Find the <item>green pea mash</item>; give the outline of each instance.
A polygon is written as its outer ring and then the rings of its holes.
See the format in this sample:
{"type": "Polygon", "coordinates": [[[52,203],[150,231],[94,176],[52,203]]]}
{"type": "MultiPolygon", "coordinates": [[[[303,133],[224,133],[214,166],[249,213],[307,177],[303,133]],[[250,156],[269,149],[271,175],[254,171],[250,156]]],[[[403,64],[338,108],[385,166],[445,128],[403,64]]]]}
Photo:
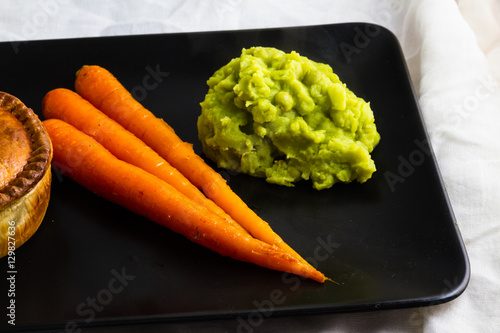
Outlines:
{"type": "Polygon", "coordinates": [[[358,97],[341,82],[330,66],[312,61],[295,52],[287,53],[274,48],[253,47],[249,49],[243,49],[240,57],[233,59],[226,65],[215,72],[207,82],[209,89],[201,106],[201,114],[198,119],[198,134],[204,153],[220,167],[264,178],[270,183],[291,186],[301,180],[311,180],[314,188],[319,190],[329,188],[335,183],[357,181],[362,183],[370,179],[376,168],[370,154],[380,139],[369,103],[358,97]]]}

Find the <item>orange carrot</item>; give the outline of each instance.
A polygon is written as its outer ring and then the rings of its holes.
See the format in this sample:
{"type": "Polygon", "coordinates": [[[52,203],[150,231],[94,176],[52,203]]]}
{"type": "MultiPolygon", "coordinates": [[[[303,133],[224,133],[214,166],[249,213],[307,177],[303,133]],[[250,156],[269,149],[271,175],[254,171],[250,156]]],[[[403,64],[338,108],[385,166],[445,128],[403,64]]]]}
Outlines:
{"type": "Polygon", "coordinates": [[[194,152],[192,145],[181,140],[170,126],[141,105],[111,73],[102,67],[93,65],[83,67],[78,71],[75,83],[77,93],[138,137],[187,177],[194,185],[203,190],[206,196],[212,200],[228,213],[235,220],[256,238],[272,245],[276,245],[305,264],[308,263],[278,236],[266,222],[247,206],[243,200],[228,186],[224,178],[214,170],[199,156],[194,152]]]}
{"type": "Polygon", "coordinates": [[[193,200],[209,209],[209,211],[218,215],[242,230],[245,230],[224,211],[212,201],[206,198],[200,190],[189,182],[183,174],[173,167],[153,150],[129,131],[97,109],[93,105],[76,93],[68,89],[58,88],[47,93],[42,102],[42,112],[46,119],[55,118],[65,121],[93,138],[118,158],[143,169],[162,179],[193,200]]]}
{"type": "Polygon", "coordinates": [[[192,241],[208,248],[224,256],[228,256],[238,260],[249,262],[271,269],[297,274],[321,282],[325,281],[323,274],[292,257],[277,247],[270,245],[251,237],[185,196],[167,183],[142,169],[118,159],[95,140],[72,126],[58,119],[50,119],[43,122],[52,140],[54,151],[54,161],[65,168],[65,174],[87,189],[104,198],[128,209],[176,232],[183,235],[192,241]]]}

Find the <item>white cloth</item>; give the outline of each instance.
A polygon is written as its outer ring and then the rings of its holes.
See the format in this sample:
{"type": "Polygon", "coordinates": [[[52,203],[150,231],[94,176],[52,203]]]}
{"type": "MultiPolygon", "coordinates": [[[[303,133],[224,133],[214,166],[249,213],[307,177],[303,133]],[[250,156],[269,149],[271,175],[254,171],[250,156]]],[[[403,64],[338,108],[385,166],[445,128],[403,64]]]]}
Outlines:
{"type": "MultiPolygon", "coordinates": [[[[472,273],[470,283],[463,295],[451,302],[431,307],[374,312],[268,319],[255,331],[388,332],[498,332],[500,324],[500,133],[497,129],[500,125],[500,2],[493,0],[422,0],[369,0],[357,1],[343,0],[275,1],[261,0],[181,1],[122,1],[114,3],[100,1],[41,0],[36,2],[13,1],[3,2],[0,14],[0,41],[47,39],[75,37],[278,27],[362,21],[380,24],[393,31],[402,45],[445,185],[470,257],[472,273]]],[[[193,323],[189,326],[173,325],[173,329],[224,329],[224,323],[199,324],[193,323]]]]}

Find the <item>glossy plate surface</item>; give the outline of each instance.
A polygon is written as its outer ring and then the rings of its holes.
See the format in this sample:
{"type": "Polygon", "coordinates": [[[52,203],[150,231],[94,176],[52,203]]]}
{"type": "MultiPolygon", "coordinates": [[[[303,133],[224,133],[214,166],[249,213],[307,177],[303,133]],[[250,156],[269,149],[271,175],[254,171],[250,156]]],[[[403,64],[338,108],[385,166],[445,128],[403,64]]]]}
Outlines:
{"type": "MultiPolygon", "coordinates": [[[[313,60],[329,64],[351,90],[371,103],[382,140],[372,154],[378,170],[366,184],[336,185],[328,190],[316,191],[306,182],[287,188],[268,184],[263,180],[220,170],[234,190],[294,248],[340,285],[329,283],[322,284],[219,256],[174,233],[88,192],[60,173],[54,175],[51,202],[44,221],[36,234],[16,252],[15,305],[16,327],[9,325],[4,314],[0,329],[58,328],[75,329],[80,327],[199,319],[254,320],[260,316],[384,309],[432,305],[452,300],[463,292],[469,280],[469,265],[466,252],[431,151],[402,53],[396,37],[382,27],[361,23],[260,30],[51,40],[0,44],[0,89],[16,96],[39,114],[43,97],[51,89],[62,87],[73,89],[75,73],[83,64],[97,64],[109,69],[145,106],[168,122],[184,140],[194,143],[196,152],[202,153],[197,139],[196,122],[207,87],[205,82],[213,72],[241,53],[242,47],[271,46],[289,52],[293,50],[313,60]]],[[[9,289],[6,257],[0,260],[3,293],[9,289]]],[[[8,304],[2,296],[4,312],[8,304]]]]}

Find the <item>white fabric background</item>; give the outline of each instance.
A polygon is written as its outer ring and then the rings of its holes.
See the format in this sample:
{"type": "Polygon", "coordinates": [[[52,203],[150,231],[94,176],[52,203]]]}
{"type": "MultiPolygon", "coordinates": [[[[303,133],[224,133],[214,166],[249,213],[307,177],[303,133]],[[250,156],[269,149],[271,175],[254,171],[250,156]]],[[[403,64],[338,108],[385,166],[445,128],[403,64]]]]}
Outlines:
{"type": "MultiPolygon", "coordinates": [[[[402,1],[298,0],[276,1],[266,0],[176,1],[122,1],[118,2],[58,0],[29,1],[3,1],[0,13],[0,41],[11,41],[96,36],[277,27],[362,21],[380,24],[393,31],[402,45],[448,194],[469,253],[472,272],[469,285],[463,295],[449,303],[425,308],[359,313],[268,319],[255,332],[472,332],[498,332],[500,325],[500,134],[497,129],[500,125],[500,2],[496,0],[410,0],[402,1]]],[[[202,330],[206,332],[234,331],[235,325],[213,322],[169,325],[165,328],[156,327],[158,332],[173,331],[177,332],[202,330]]]]}

